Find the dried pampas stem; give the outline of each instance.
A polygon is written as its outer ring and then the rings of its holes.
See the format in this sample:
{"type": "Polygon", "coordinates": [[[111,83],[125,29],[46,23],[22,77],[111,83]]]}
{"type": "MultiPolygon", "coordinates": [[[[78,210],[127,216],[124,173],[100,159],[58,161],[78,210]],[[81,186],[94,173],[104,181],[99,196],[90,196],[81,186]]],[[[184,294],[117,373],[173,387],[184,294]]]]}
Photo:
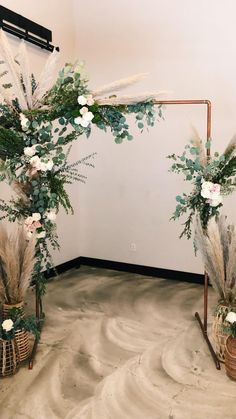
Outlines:
{"type": "Polygon", "coordinates": [[[1,303],[14,304],[21,302],[24,298],[27,288],[29,287],[35,261],[35,239],[33,236],[28,240],[23,226],[18,228],[12,235],[8,235],[6,229],[0,224],[0,293],[1,303]]]}
{"type": "Polygon", "coordinates": [[[30,110],[32,107],[32,92],[31,79],[31,75],[28,56],[24,40],[22,40],[19,47],[18,52],[15,58],[15,59],[19,64],[20,68],[20,72],[25,90],[25,95],[28,107],[30,110]]]}
{"type": "Polygon", "coordinates": [[[145,92],[138,95],[134,95],[114,96],[116,95],[106,98],[102,98],[96,99],[97,103],[101,105],[109,105],[113,106],[120,105],[129,105],[134,104],[138,102],[145,102],[150,100],[154,100],[159,96],[165,93],[165,92],[152,93],[148,92],[145,92]]]}
{"type": "Polygon", "coordinates": [[[105,94],[108,93],[119,91],[128,87],[138,82],[147,76],[147,73],[140,73],[126,78],[120,79],[118,80],[102,86],[95,90],[91,92],[94,97],[97,97],[105,94]]]}
{"type": "Polygon", "coordinates": [[[219,296],[220,299],[230,303],[234,300],[236,280],[236,236],[234,226],[230,225],[227,225],[227,221],[226,217],[222,215],[217,219],[211,218],[208,223],[207,229],[203,230],[201,224],[200,218],[196,217],[195,243],[197,248],[201,253],[205,267],[210,279],[211,284],[219,296]]]}
{"type": "Polygon", "coordinates": [[[34,108],[40,105],[40,103],[39,103],[47,92],[53,85],[54,84],[58,69],[58,62],[60,54],[54,49],[53,53],[51,53],[40,75],[36,89],[33,95],[33,106],[34,108]]]}
{"type": "Polygon", "coordinates": [[[206,166],[207,162],[207,160],[206,151],[202,141],[197,130],[194,126],[191,126],[192,132],[193,132],[193,136],[191,140],[192,145],[197,148],[198,148],[199,152],[199,159],[200,163],[202,166],[206,166]]]}
{"type": "Polygon", "coordinates": [[[28,108],[21,83],[19,70],[16,63],[11,51],[7,38],[2,29],[0,31],[0,57],[4,62],[6,66],[8,73],[9,78],[10,76],[10,82],[12,85],[14,92],[14,94],[17,98],[19,102],[20,108],[23,110],[28,108]]]}
{"type": "Polygon", "coordinates": [[[209,222],[207,230],[203,230],[201,224],[200,218],[196,217],[195,242],[197,248],[201,253],[205,268],[209,276],[211,284],[221,299],[225,299],[224,269],[223,258],[220,249],[219,236],[214,230],[213,224],[209,222]],[[210,238],[209,229],[213,233],[214,237],[210,238]]]}
{"type": "Polygon", "coordinates": [[[231,154],[235,151],[236,145],[236,134],[235,134],[230,141],[225,150],[223,154],[226,155],[231,154]]]}

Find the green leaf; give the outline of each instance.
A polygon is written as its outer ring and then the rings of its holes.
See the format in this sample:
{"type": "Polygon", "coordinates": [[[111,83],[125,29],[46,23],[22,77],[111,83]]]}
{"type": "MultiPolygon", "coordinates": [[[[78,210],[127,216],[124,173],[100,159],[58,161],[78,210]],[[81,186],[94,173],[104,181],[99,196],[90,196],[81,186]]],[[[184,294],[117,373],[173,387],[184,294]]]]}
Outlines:
{"type": "Polygon", "coordinates": [[[141,129],[144,127],[144,124],[141,122],[138,123],[138,128],[141,129]]]}
{"type": "Polygon", "coordinates": [[[34,120],[32,123],[32,127],[35,129],[37,129],[39,125],[38,125],[37,121],[34,120]]]}
{"type": "Polygon", "coordinates": [[[63,119],[62,117],[58,119],[58,121],[60,125],[64,125],[65,123],[64,117],[63,119]]]}
{"type": "Polygon", "coordinates": [[[211,140],[209,139],[205,144],[205,148],[209,149],[211,146],[211,140]]]}
{"type": "Polygon", "coordinates": [[[182,197],[179,195],[176,196],[176,201],[179,202],[181,201],[182,197]]]}

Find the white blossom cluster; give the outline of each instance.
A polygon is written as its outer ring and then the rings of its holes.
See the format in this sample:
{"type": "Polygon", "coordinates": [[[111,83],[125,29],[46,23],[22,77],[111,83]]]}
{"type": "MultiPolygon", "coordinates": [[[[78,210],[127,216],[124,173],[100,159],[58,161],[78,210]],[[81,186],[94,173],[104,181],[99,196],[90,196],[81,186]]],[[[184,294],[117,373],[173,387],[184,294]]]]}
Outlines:
{"type": "MultiPolygon", "coordinates": [[[[42,217],[40,213],[33,213],[33,214],[25,219],[24,224],[26,229],[27,235],[28,239],[29,238],[36,232],[36,238],[38,239],[45,238],[46,234],[46,232],[42,229],[42,225],[40,221],[42,217]],[[36,229],[40,229],[39,233],[36,229]]],[[[55,222],[56,218],[56,212],[52,210],[45,213],[44,216],[46,219],[52,222],[55,222]]]]}
{"type": "Polygon", "coordinates": [[[80,95],[77,100],[78,102],[82,107],[80,110],[80,114],[82,115],[74,119],[74,122],[79,125],[86,128],[91,122],[94,117],[93,113],[92,113],[86,105],[91,106],[94,104],[94,100],[92,96],[92,95],[85,96],[81,95],[80,95]]]}

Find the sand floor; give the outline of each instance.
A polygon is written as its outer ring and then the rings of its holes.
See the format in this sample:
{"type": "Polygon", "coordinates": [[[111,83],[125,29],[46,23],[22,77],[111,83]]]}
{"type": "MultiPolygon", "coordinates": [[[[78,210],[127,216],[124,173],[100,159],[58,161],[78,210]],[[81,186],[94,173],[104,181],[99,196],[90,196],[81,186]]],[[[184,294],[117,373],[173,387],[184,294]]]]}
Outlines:
{"type": "MultiPolygon", "coordinates": [[[[0,383],[0,419],[236,419],[236,383],[227,378],[223,369],[216,371],[194,316],[195,311],[202,310],[202,286],[188,283],[159,279],[101,269],[83,267],[78,270],[73,270],[49,283],[44,302],[46,319],[33,370],[29,371],[26,366],[21,368],[15,376],[2,379],[0,383]]],[[[215,305],[215,296],[210,289],[210,307],[215,305]]]]}

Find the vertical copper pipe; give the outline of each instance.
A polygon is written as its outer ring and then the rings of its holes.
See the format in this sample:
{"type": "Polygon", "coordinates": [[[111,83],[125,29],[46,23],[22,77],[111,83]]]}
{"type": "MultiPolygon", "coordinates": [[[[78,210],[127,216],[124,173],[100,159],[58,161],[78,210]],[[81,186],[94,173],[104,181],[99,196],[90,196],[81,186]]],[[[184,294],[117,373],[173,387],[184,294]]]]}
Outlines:
{"type": "MultiPolygon", "coordinates": [[[[204,314],[203,325],[205,333],[207,333],[207,329],[208,309],[208,291],[209,277],[207,272],[205,270],[204,277],[204,314]]],[[[211,104],[208,100],[207,105],[207,141],[211,140],[211,104]]],[[[207,146],[207,156],[210,157],[211,152],[210,148],[210,144],[208,148],[207,146]]]]}
{"type": "MultiPolygon", "coordinates": [[[[165,104],[163,105],[176,104],[186,105],[193,104],[193,105],[202,104],[207,105],[207,128],[206,137],[208,142],[211,138],[211,102],[208,100],[168,100],[158,101],[158,100],[153,102],[156,104],[165,104]]],[[[208,309],[208,284],[209,280],[207,272],[205,270],[204,277],[204,317],[203,324],[204,332],[207,333],[207,329],[208,309]]],[[[209,158],[210,156],[210,146],[208,146],[206,150],[206,153],[209,158]]]]}

